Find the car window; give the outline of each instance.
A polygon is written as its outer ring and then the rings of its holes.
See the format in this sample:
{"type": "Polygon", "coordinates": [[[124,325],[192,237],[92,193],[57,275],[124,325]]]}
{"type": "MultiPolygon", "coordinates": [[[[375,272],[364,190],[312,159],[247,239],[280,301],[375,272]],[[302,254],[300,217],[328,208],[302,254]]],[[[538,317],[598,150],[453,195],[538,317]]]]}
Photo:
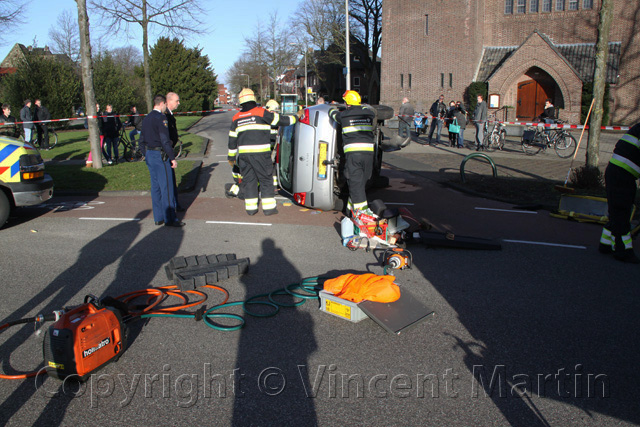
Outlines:
{"type": "Polygon", "coordinates": [[[292,185],[293,167],[293,150],[296,124],[290,126],[282,127],[282,130],[280,142],[280,158],[279,168],[280,186],[286,191],[291,192],[293,187],[292,185]]]}

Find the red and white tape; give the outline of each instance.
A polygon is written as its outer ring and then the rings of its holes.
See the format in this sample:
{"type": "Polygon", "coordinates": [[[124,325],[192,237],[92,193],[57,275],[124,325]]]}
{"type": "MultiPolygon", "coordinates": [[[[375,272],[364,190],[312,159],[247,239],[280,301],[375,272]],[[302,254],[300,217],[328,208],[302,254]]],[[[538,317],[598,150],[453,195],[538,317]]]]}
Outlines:
{"type": "MultiPolygon", "coordinates": [[[[128,115],[122,114],[120,115],[115,115],[87,116],[69,118],[55,119],[46,120],[38,121],[30,121],[20,122],[0,123],[0,126],[4,126],[20,124],[37,124],[59,122],[71,121],[80,120],[84,120],[89,118],[108,117],[137,117],[135,116],[143,117],[147,114],[132,114],[128,115]]],[[[240,109],[216,109],[214,110],[191,111],[185,112],[173,112],[174,115],[194,114],[211,113],[223,112],[232,111],[237,111],[240,109]]]]}
{"type": "MultiPolygon", "coordinates": [[[[581,125],[557,124],[549,124],[538,122],[512,122],[496,121],[503,124],[513,125],[528,126],[541,126],[553,128],[583,129],[589,129],[589,126],[581,125]]],[[[631,128],[627,126],[601,126],[601,130],[626,131],[631,128]]],[[[434,118],[434,116],[428,115],[395,115],[399,117],[421,118],[426,117],[432,119],[434,118]]],[[[486,121],[490,123],[496,122],[493,120],[486,121]]]]}

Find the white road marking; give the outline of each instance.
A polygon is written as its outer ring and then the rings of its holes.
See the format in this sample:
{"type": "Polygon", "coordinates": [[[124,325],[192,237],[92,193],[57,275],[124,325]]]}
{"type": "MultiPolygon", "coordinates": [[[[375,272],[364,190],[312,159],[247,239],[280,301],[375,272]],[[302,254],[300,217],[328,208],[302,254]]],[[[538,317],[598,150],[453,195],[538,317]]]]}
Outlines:
{"type": "Polygon", "coordinates": [[[266,226],[270,226],[273,224],[269,223],[250,223],[240,222],[220,221],[206,221],[207,224],[218,224],[239,225],[245,225],[266,226]]]}
{"type": "Polygon", "coordinates": [[[489,208],[475,207],[476,210],[485,210],[490,211],[505,212],[514,213],[533,214],[537,214],[539,213],[535,211],[517,210],[499,209],[489,208]]]}
{"type": "Polygon", "coordinates": [[[83,220],[89,220],[108,221],[140,221],[140,218],[110,218],[90,217],[81,217],[78,219],[83,220]]]}
{"type": "Polygon", "coordinates": [[[527,241],[515,240],[503,239],[503,242],[516,243],[535,245],[549,246],[558,247],[572,248],[577,249],[581,249],[585,250],[588,248],[585,246],[570,245],[562,244],[549,243],[543,242],[527,241]]]}

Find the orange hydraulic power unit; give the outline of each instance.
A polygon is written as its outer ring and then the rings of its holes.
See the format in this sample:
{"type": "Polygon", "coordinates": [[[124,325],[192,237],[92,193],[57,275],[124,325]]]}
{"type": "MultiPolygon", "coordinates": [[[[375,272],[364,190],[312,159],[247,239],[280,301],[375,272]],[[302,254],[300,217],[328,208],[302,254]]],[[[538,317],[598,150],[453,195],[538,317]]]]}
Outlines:
{"type": "Polygon", "coordinates": [[[95,297],[87,296],[84,304],[67,312],[49,328],[44,340],[43,348],[45,368],[50,377],[62,379],[72,376],[81,381],[85,380],[94,372],[106,364],[119,358],[126,346],[126,327],[122,319],[122,313],[116,308],[103,306],[95,297]]]}

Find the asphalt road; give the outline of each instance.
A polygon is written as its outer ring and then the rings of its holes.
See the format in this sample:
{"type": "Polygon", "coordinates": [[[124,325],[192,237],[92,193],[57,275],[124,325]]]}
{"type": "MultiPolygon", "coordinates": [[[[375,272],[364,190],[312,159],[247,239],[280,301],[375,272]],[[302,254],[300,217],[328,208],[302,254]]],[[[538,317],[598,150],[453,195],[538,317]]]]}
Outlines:
{"type": "MultiPolygon", "coordinates": [[[[106,366],[80,387],[48,378],[0,382],[0,424],[17,425],[404,425],[500,425],[533,426],[636,425],[640,423],[639,392],[637,328],[639,307],[638,266],[625,265],[596,252],[600,227],[550,218],[547,212],[523,212],[505,204],[461,194],[423,177],[390,167],[383,173],[390,176],[391,188],[376,191],[375,197],[407,207],[430,222],[435,230],[495,239],[502,243],[502,251],[443,249],[413,245],[414,268],[396,272],[397,283],[436,313],[397,336],[388,332],[369,319],[355,324],[320,311],[313,299],[298,308],[283,308],[275,318],[246,318],[246,327],[237,332],[218,332],[190,319],[153,319],[132,323],[129,347],[118,362],[106,366]]],[[[21,210],[1,232],[0,267],[3,287],[2,322],[81,303],[86,294],[114,295],[168,283],[162,267],[174,256],[229,253],[252,259],[249,274],[222,283],[234,301],[278,289],[307,277],[355,272],[383,273],[374,253],[343,249],[337,231],[340,213],[304,210],[283,197],[278,200],[279,216],[245,216],[241,201],[223,198],[223,184],[231,180],[226,158],[226,137],[232,112],[205,117],[193,130],[212,139],[195,192],[180,196],[187,208],[183,230],[154,226],[148,195],[104,195],[89,197],[56,197],[44,206],[21,210]]],[[[2,372],[28,371],[42,366],[42,339],[29,324],[0,333],[2,372]]],[[[209,290],[208,307],[219,301],[219,294],[209,290]]]]}

